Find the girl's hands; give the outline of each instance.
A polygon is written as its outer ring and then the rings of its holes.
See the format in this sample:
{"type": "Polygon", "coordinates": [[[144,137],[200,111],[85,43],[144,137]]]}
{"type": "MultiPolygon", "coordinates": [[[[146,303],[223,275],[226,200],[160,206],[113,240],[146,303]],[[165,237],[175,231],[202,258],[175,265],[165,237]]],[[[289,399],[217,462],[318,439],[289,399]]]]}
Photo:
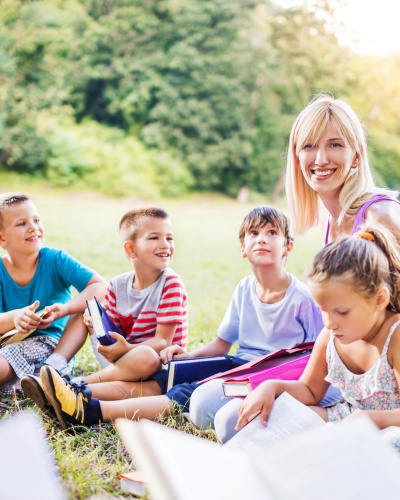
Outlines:
{"type": "Polygon", "coordinates": [[[109,336],[115,339],[117,342],[111,345],[105,346],[99,343],[97,349],[100,354],[108,361],[111,363],[114,363],[127,352],[131,349],[131,344],[129,344],[123,336],[115,332],[108,332],[109,336]]]}
{"type": "Polygon", "coordinates": [[[239,417],[234,430],[239,430],[243,427],[259,414],[261,415],[261,424],[266,426],[271,411],[276,397],[276,388],[273,380],[269,381],[266,381],[261,384],[245,398],[239,409],[239,417]]]}
{"type": "Polygon", "coordinates": [[[21,333],[27,333],[34,329],[38,327],[42,320],[34,311],[36,310],[39,305],[39,301],[36,300],[33,304],[24,308],[17,310],[15,314],[14,319],[15,328],[21,333]]]}

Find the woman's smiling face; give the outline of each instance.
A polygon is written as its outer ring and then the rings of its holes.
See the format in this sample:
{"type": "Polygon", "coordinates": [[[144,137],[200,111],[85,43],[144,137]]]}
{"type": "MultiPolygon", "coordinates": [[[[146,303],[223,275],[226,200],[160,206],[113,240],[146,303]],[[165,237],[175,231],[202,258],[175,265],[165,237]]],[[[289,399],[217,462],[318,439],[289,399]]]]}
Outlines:
{"type": "Polygon", "coordinates": [[[358,163],[358,156],[356,152],[343,136],[337,130],[332,124],[329,123],[324,133],[316,143],[306,143],[300,150],[298,155],[300,167],[303,175],[310,187],[320,195],[338,196],[352,167],[357,167],[358,163]]]}

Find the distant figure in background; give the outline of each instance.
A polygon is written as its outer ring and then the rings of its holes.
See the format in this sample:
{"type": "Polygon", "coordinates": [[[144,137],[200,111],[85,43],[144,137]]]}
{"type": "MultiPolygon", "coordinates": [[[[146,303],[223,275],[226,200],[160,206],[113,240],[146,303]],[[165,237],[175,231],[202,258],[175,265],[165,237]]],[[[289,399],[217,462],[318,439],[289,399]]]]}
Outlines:
{"type": "Polygon", "coordinates": [[[304,404],[308,405],[326,421],[334,422],[359,414],[367,414],[382,431],[383,438],[400,451],[400,251],[391,232],[385,227],[376,228],[368,226],[351,237],[341,238],[325,246],[316,256],[308,273],[310,292],[321,311],[325,327],[318,337],[309,361],[303,374],[298,381],[269,380],[259,385],[244,401],[239,410],[238,429],[247,424],[257,413],[261,413],[261,422],[266,426],[275,398],[286,391],[304,404]],[[343,400],[327,408],[318,407],[330,384],[341,390],[343,400]]]}
{"type": "Polygon", "coordinates": [[[60,372],[65,374],[68,362],[85,342],[87,335],[87,330],[83,322],[83,312],[86,307],[86,299],[93,299],[94,294],[103,299],[107,282],[93,270],[83,265],[65,251],[44,247],[45,230],[36,207],[27,195],[20,193],[5,193],[0,195],[0,246],[7,252],[0,258],[0,334],[15,328],[21,333],[27,333],[31,330],[36,329],[27,339],[7,345],[0,350],[0,385],[0,392],[10,393],[14,385],[19,386],[18,378],[33,374],[43,361],[60,372]],[[46,307],[48,314],[43,320],[35,311],[40,306],[41,310],[46,307]],[[72,298],[71,286],[75,287],[79,293],[76,297],[72,298]]]}
{"type": "Polygon", "coordinates": [[[400,243],[400,208],[396,192],[375,187],[369,164],[365,132],[358,116],[347,102],[325,94],[317,94],[298,116],[291,130],[287,159],[286,186],[287,199],[296,234],[302,234],[318,223],[320,216],[320,201],[326,209],[328,216],[325,243],[335,240],[338,236],[355,234],[365,221],[372,225],[376,222],[387,225],[400,243]]]}

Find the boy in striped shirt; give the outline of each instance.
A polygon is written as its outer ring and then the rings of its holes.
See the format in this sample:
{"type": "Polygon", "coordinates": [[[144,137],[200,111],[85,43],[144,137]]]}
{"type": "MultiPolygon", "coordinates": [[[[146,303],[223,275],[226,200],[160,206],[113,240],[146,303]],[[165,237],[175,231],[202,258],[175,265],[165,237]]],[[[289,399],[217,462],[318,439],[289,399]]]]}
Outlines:
{"type": "MultiPolygon", "coordinates": [[[[71,390],[77,391],[77,386],[87,391],[89,383],[93,397],[103,400],[117,400],[129,397],[152,395],[151,386],[147,395],[146,384],[140,384],[136,382],[147,379],[161,368],[159,352],[174,343],[186,350],[188,330],[188,314],[187,295],[182,280],[169,266],[174,254],[174,240],[170,218],[165,210],[155,207],[132,209],[121,218],[119,229],[121,242],[127,257],[133,267],[132,271],[114,277],[108,286],[105,298],[105,305],[109,315],[123,334],[108,332],[117,341],[108,347],[98,344],[97,349],[101,356],[106,359],[105,367],[96,373],[74,379],[69,383],[71,390]]],[[[45,381],[34,376],[25,377],[23,391],[43,409],[53,406],[47,399],[43,390],[45,381]]],[[[86,310],[84,320],[91,336],[93,332],[90,316],[86,310]]],[[[61,395],[55,392],[54,396],[62,407],[61,395]]]]}

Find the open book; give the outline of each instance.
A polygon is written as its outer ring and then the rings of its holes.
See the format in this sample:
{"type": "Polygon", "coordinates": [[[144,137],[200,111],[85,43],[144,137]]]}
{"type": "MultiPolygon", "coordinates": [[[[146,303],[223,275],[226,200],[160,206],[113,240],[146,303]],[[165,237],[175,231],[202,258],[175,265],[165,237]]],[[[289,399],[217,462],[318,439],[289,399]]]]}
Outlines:
{"type": "Polygon", "coordinates": [[[18,414],[2,419],[0,423],[0,448],[2,452],[0,456],[0,499],[5,500],[67,500],[67,496],[64,490],[58,473],[41,419],[34,411],[24,410],[18,414]]]}
{"type": "MultiPolygon", "coordinates": [[[[15,328],[3,334],[0,334],[0,348],[13,343],[21,341],[28,337],[37,329],[33,329],[26,333],[21,333],[15,328]]],[[[46,308],[34,313],[41,317],[40,318],[44,319],[48,312],[46,308]]]]}
{"type": "Polygon", "coordinates": [[[242,397],[247,395],[265,380],[275,379],[282,380],[298,380],[302,374],[307,364],[310,357],[310,354],[301,353],[301,357],[294,359],[291,357],[280,358],[282,363],[276,366],[252,373],[248,374],[240,375],[236,377],[227,379],[222,382],[223,391],[226,397],[234,396],[235,397],[242,397]]]}
{"type": "Polygon", "coordinates": [[[92,299],[86,301],[89,312],[92,320],[92,324],[96,338],[103,345],[111,345],[117,341],[111,337],[107,332],[115,332],[121,334],[120,330],[118,328],[114,323],[104,308],[100,303],[96,297],[92,299]]]}
{"type": "Polygon", "coordinates": [[[398,500],[400,488],[400,459],[397,453],[382,440],[376,427],[368,417],[363,416],[333,425],[324,425],[302,432],[273,444],[266,443],[256,452],[247,453],[228,445],[222,445],[145,420],[137,422],[121,419],[116,422],[117,428],[128,450],[148,477],[148,484],[153,500],[219,500],[223,499],[236,500],[322,500],[353,500],[357,498],[364,500],[398,500]]]}

